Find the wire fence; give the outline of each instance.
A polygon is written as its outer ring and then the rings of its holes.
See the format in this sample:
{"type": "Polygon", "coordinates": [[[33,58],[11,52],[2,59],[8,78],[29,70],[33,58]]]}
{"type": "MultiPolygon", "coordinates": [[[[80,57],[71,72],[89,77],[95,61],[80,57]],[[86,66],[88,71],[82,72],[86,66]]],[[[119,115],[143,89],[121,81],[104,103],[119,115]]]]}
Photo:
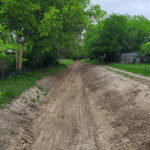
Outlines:
{"type": "Polygon", "coordinates": [[[40,70],[49,68],[55,66],[56,66],[56,64],[52,64],[50,65],[49,65],[45,67],[39,67],[25,68],[21,70],[17,70],[11,71],[4,73],[0,74],[0,81],[3,81],[4,80],[13,78],[15,75],[24,74],[22,73],[28,72],[40,70]]]}
{"type": "Polygon", "coordinates": [[[33,69],[24,69],[20,70],[11,71],[4,73],[0,74],[0,81],[5,80],[9,78],[11,78],[15,75],[25,73],[23,72],[33,71],[33,69]]]}

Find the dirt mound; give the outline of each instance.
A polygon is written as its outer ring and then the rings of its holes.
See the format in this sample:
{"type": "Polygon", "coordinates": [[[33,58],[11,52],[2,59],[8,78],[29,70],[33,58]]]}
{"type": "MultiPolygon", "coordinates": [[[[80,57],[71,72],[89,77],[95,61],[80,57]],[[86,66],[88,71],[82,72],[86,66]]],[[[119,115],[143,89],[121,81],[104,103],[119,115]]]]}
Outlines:
{"type": "Polygon", "coordinates": [[[106,119],[108,115],[109,120],[107,120],[108,128],[107,125],[105,130],[109,130],[109,128],[112,128],[111,133],[112,135],[107,139],[110,143],[111,147],[109,148],[113,149],[138,150],[136,149],[142,150],[146,150],[150,149],[150,94],[150,90],[148,85],[141,84],[141,82],[137,82],[108,71],[100,67],[94,66],[91,68],[89,70],[85,64],[86,73],[84,69],[84,80],[90,91],[93,98],[89,99],[90,103],[92,103],[97,110],[101,112],[103,110],[106,115],[106,119]]]}
{"type": "MultiPolygon", "coordinates": [[[[0,150],[8,150],[8,148],[10,144],[10,139],[11,139],[17,136],[15,135],[21,135],[17,137],[19,137],[21,136],[23,132],[29,130],[27,127],[29,127],[35,113],[39,108],[39,106],[43,103],[47,101],[44,98],[48,93],[51,89],[55,87],[57,81],[56,81],[55,77],[49,76],[50,77],[45,77],[45,78],[37,82],[36,86],[33,87],[24,92],[18,99],[13,100],[13,101],[12,105],[8,105],[6,109],[0,110],[0,150]]],[[[25,140],[21,142],[26,142],[25,140]]]]}

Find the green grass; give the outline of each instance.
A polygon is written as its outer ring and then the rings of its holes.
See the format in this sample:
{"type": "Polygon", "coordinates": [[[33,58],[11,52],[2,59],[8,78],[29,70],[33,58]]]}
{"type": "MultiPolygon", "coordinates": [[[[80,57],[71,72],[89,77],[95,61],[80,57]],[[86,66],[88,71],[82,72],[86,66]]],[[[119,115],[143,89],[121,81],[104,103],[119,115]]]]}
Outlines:
{"type": "Polygon", "coordinates": [[[45,76],[49,75],[53,75],[58,72],[66,68],[68,65],[73,63],[73,61],[71,60],[63,59],[65,60],[60,60],[60,64],[56,66],[51,67],[46,69],[41,69],[37,71],[27,72],[20,75],[15,75],[13,78],[5,80],[6,81],[0,81],[0,108],[5,108],[5,104],[11,103],[13,99],[18,98],[21,94],[23,92],[27,89],[35,85],[36,81],[41,79],[45,76]]]}
{"type": "Polygon", "coordinates": [[[71,59],[63,59],[59,60],[59,63],[65,65],[69,65],[73,63],[73,60],[71,59]]]}
{"type": "Polygon", "coordinates": [[[81,62],[93,64],[100,64],[99,60],[95,59],[94,60],[84,59],[80,59],[79,61],[81,62]]]}
{"type": "Polygon", "coordinates": [[[133,79],[133,77],[128,74],[118,71],[115,71],[109,68],[106,69],[109,71],[114,72],[118,74],[128,78],[133,79]]]}
{"type": "Polygon", "coordinates": [[[150,64],[109,64],[108,66],[122,70],[129,72],[131,72],[135,74],[139,74],[143,76],[150,76],[150,70],[147,69],[143,69],[145,68],[149,68],[150,69],[150,64]]]}

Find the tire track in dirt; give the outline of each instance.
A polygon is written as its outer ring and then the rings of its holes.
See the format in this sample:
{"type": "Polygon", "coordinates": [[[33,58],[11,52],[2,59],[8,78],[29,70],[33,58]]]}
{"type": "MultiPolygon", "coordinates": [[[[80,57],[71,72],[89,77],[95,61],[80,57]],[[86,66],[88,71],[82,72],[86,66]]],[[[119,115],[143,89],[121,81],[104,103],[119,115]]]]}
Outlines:
{"type": "Polygon", "coordinates": [[[100,146],[99,141],[98,139],[97,141],[97,128],[93,117],[90,112],[90,108],[89,104],[88,104],[85,96],[82,78],[80,72],[81,68],[78,66],[80,66],[77,62],[77,64],[73,66],[72,70],[69,74],[61,84],[59,88],[57,90],[55,97],[55,101],[54,103],[49,109],[53,115],[48,116],[49,121],[42,131],[40,136],[32,147],[32,149],[41,150],[56,149],[67,150],[89,149],[94,150],[98,150],[100,146]]]}
{"type": "Polygon", "coordinates": [[[28,150],[150,150],[150,91],[149,86],[140,83],[108,71],[102,67],[77,62],[72,65],[72,67],[69,72],[63,78],[55,89],[48,95],[49,103],[46,107],[43,108],[43,112],[39,118],[34,121],[32,132],[35,133],[36,137],[33,142],[25,146],[19,147],[19,150],[25,149],[28,150]]]}

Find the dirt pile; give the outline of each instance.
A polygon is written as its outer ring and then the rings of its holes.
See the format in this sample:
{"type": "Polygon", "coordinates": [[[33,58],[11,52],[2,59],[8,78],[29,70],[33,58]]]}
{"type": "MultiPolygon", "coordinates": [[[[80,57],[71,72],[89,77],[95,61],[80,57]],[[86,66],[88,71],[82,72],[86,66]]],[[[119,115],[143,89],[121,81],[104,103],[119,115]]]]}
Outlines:
{"type": "MultiPolygon", "coordinates": [[[[108,71],[101,67],[93,66],[88,70],[86,64],[83,68],[84,82],[90,90],[90,96],[89,101],[97,111],[100,111],[101,115],[103,112],[107,123],[106,128],[103,135],[109,142],[109,147],[103,149],[108,149],[108,148],[112,149],[137,150],[137,149],[142,150],[150,150],[150,92],[149,85],[145,85],[140,83],[108,71]],[[108,138],[105,132],[110,131],[108,138]]],[[[148,78],[144,79],[148,81],[148,78]]],[[[136,74],[135,77],[136,79],[136,74]]]]}
{"type": "MultiPolygon", "coordinates": [[[[29,89],[23,93],[22,94],[18,99],[13,100],[13,101],[12,105],[8,105],[6,109],[0,110],[0,150],[8,150],[8,148],[10,144],[10,139],[12,139],[17,136],[17,137],[21,137],[22,133],[25,131],[29,130],[28,128],[31,124],[31,122],[35,113],[36,113],[42,103],[46,102],[46,98],[45,100],[44,98],[48,93],[51,89],[55,87],[57,80],[53,77],[50,76],[45,78],[44,79],[37,82],[36,86],[29,89]]],[[[21,141],[26,143],[25,139],[21,141]]]]}

